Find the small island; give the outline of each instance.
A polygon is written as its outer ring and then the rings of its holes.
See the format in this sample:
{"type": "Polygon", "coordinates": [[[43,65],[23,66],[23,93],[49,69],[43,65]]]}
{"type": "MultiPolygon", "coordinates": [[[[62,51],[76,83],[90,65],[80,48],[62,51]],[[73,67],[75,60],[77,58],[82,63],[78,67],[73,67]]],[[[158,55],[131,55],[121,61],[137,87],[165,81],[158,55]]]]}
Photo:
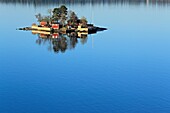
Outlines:
{"type": "Polygon", "coordinates": [[[78,17],[75,12],[71,11],[68,11],[67,7],[63,5],[58,8],[54,8],[53,10],[49,9],[48,11],[49,15],[47,16],[43,16],[43,15],[39,13],[40,14],[35,15],[37,19],[38,23],[38,25],[34,23],[33,23],[31,27],[26,27],[17,29],[20,30],[31,31],[33,35],[37,35],[38,37],[37,41],[36,39],[36,44],[41,45],[47,44],[46,45],[49,51],[53,51],[56,53],[60,53],[58,52],[64,53],[67,51],[65,50],[70,50],[75,48],[78,42],[78,40],[84,45],[87,41],[88,35],[91,34],[97,33],[98,31],[102,31],[107,29],[105,28],[97,27],[92,24],[89,24],[86,18],[85,17],[79,18],[78,17]]]}
{"type": "Polygon", "coordinates": [[[85,32],[89,34],[96,33],[96,32],[106,30],[106,28],[97,27],[92,24],[88,24],[88,22],[86,18],[85,17],[79,18],[78,17],[75,12],[71,11],[68,11],[68,8],[64,5],[63,5],[58,8],[54,8],[53,10],[49,9],[48,12],[49,12],[49,16],[43,16],[39,13],[40,14],[35,15],[38,20],[39,24],[40,25],[33,23],[31,27],[18,28],[20,29],[18,30],[33,30],[53,33],[59,33],[64,34],[74,32],[85,32]]]}

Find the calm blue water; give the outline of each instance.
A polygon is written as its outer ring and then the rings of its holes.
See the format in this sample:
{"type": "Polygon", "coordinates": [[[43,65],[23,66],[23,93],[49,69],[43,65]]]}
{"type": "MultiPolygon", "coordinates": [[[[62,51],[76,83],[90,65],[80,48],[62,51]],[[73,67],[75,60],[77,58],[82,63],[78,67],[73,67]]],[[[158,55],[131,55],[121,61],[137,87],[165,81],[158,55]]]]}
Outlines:
{"type": "Polygon", "coordinates": [[[80,39],[74,49],[67,49],[65,53],[50,51],[49,52],[47,43],[41,45],[35,44],[38,37],[30,32],[18,31],[15,29],[20,27],[29,26],[36,21],[34,14],[40,13],[47,14],[47,9],[58,7],[60,4],[49,4],[36,6],[32,4],[4,3],[0,3],[0,90],[0,113],[169,113],[170,111],[170,20],[170,6],[165,4],[151,3],[147,4],[141,3],[130,3],[92,4],[94,5],[86,4],[67,4],[68,8],[75,11],[79,17],[84,16],[92,23],[98,26],[107,27],[109,30],[88,36],[87,43],[83,44],[80,39]]]}

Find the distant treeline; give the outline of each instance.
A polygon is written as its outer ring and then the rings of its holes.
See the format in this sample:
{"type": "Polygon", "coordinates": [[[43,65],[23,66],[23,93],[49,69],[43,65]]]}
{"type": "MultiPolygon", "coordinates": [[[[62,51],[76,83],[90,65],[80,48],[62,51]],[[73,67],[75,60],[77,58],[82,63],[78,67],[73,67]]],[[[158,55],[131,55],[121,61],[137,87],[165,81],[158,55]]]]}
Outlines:
{"type": "Polygon", "coordinates": [[[34,5],[42,5],[57,4],[83,4],[81,5],[88,4],[94,4],[92,5],[99,4],[109,4],[107,5],[112,4],[127,4],[131,5],[132,3],[132,5],[143,4],[147,4],[149,3],[155,5],[153,4],[160,5],[168,5],[170,4],[170,0],[0,0],[0,3],[11,4],[24,4],[29,5],[27,4],[34,5]]]}

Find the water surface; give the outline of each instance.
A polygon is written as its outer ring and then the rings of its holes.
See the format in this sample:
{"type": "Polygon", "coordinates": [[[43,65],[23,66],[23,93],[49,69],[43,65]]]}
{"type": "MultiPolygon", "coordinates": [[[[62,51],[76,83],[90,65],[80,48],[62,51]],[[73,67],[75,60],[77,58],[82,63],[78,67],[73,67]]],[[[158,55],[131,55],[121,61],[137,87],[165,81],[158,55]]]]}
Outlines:
{"type": "Polygon", "coordinates": [[[67,49],[64,53],[60,52],[57,53],[48,49],[48,42],[41,45],[36,44],[38,37],[30,32],[17,31],[16,28],[30,25],[36,21],[35,14],[39,13],[47,14],[47,10],[58,6],[64,3],[46,2],[46,1],[38,3],[25,1],[24,3],[7,1],[0,0],[0,15],[1,19],[0,24],[1,33],[0,40],[0,113],[137,113],[168,113],[170,110],[170,69],[170,31],[170,9],[168,1],[161,1],[149,2],[141,1],[131,2],[124,0],[122,2],[111,0],[113,2],[101,2],[73,3],[65,3],[68,8],[76,12],[79,17],[84,16],[89,20],[89,23],[93,23],[98,26],[107,27],[107,31],[102,32],[88,36],[86,43],[82,44],[79,38],[75,48],[71,49],[67,49]]]}

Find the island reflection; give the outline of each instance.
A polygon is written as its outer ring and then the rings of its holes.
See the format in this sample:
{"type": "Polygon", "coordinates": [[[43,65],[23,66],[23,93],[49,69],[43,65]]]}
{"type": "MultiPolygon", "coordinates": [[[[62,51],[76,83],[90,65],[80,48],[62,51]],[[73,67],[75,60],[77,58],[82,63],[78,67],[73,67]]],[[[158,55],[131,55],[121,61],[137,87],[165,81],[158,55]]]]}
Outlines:
{"type": "Polygon", "coordinates": [[[80,41],[81,44],[85,44],[87,42],[88,36],[89,33],[83,32],[73,32],[65,34],[55,33],[46,32],[42,31],[34,31],[33,29],[32,34],[39,36],[38,37],[36,40],[36,44],[46,46],[48,47],[46,48],[50,51],[52,51],[56,53],[64,53],[68,50],[71,50],[75,48],[79,41],[80,41]]]}

